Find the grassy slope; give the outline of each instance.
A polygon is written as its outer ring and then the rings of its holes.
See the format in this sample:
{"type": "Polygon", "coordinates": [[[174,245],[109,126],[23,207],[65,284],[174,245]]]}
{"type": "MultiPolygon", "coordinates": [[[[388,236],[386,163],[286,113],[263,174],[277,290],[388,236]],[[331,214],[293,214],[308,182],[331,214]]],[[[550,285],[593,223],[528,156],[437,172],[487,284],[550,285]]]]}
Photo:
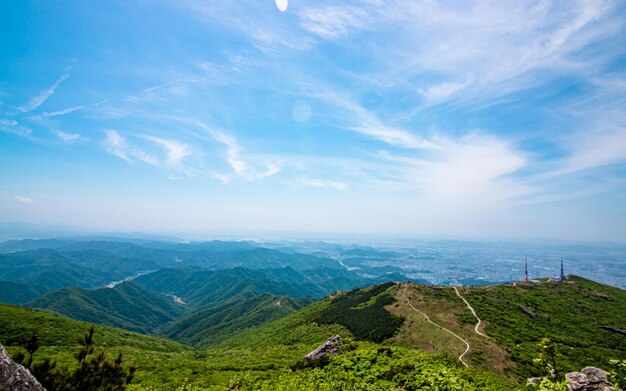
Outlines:
{"type": "MultiPolygon", "coordinates": [[[[573,277],[574,284],[555,284],[520,286],[465,287],[459,289],[486,323],[484,331],[495,340],[488,340],[473,333],[474,319],[452,288],[410,284],[407,289],[397,285],[386,288],[396,292],[396,300],[385,307],[393,313],[407,317],[396,336],[385,341],[383,345],[392,344],[448,353],[449,370],[464,378],[484,379],[480,368],[491,368],[523,377],[534,372],[523,359],[534,357],[535,344],[540,337],[547,336],[567,345],[566,357],[568,368],[579,369],[585,365],[601,365],[602,360],[624,356],[624,336],[597,327],[603,325],[620,329],[624,326],[625,302],[624,291],[573,277]],[[403,297],[408,298],[415,307],[428,313],[433,320],[451,329],[470,341],[473,349],[467,359],[473,368],[462,376],[456,370],[458,363],[455,356],[464,349],[458,340],[426,323],[421,315],[409,309],[403,297]],[[520,306],[535,314],[535,319],[521,310],[520,306]],[[510,353],[498,347],[496,343],[508,346],[510,353]],[[519,365],[514,368],[512,359],[519,365]]],[[[350,307],[352,311],[367,311],[376,305],[381,293],[372,288],[324,299],[285,317],[238,334],[201,352],[167,341],[141,336],[135,340],[133,333],[118,330],[105,338],[108,328],[101,327],[103,340],[112,339],[119,342],[106,343],[126,353],[128,361],[140,365],[137,381],[143,384],[170,389],[186,376],[201,386],[220,389],[241,372],[247,373],[249,383],[265,384],[268,389],[283,387],[293,382],[328,381],[332,375],[332,367],[327,371],[308,371],[292,374],[282,372],[332,335],[338,334],[348,340],[354,339],[348,317],[345,326],[334,324],[320,324],[316,322],[333,311],[343,311],[342,302],[355,293],[362,297],[350,307]],[[171,343],[180,350],[164,353],[164,343],[171,343]],[[145,345],[138,346],[141,339],[145,345]]],[[[18,319],[22,327],[45,330],[49,328],[65,336],[64,352],[56,351],[57,356],[71,360],[71,353],[65,353],[72,340],[86,328],[86,324],[18,307],[0,306],[0,341],[5,343],[5,335],[13,335],[13,345],[19,340],[16,331],[5,330],[7,324],[18,319]]],[[[365,343],[359,349],[366,356],[381,345],[365,343]]],[[[359,363],[349,369],[359,378],[359,363]]],[[[399,350],[399,356],[411,355],[410,351],[399,350]]],[[[352,360],[368,360],[359,353],[352,360]]]]}
{"type": "Polygon", "coordinates": [[[50,292],[30,303],[30,307],[38,308],[68,316],[72,318],[89,322],[103,324],[139,332],[150,333],[160,326],[179,317],[184,312],[184,306],[176,303],[170,298],[162,294],[151,291],[142,286],[126,282],[119,285],[114,288],[86,289],[72,287],[50,292]]]}
{"type": "Polygon", "coordinates": [[[626,291],[596,283],[579,277],[571,277],[567,283],[525,284],[462,288],[463,294],[485,322],[485,332],[510,351],[511,357],[518,365],[514,372],[523,376],[536,373],[532,367],[532,360],[537,354],[536,344],[543,337],[549,337],[561,345],[560,353],[564,354],[562,364],[567,371],[579,370],[588,365],[605,367],[609,359],[626,357],[626,337],[599,327],[606,326],[624,330],[626,326],[626,291]]]}
{"type": "Polygon", "coordinates": [[[494,370],[502,374],[520,379],[541,374],[532,361],[538,354],[537,344],[541,338],[548,337],[559,343],[562,356],[561,365],[565,371],[573,371],[589,365],[607,368],[608,359],[626,356],[626,337],[599,327],[606,326],[623,330],[626,323],[626,291],[603,285],[573,276],[569,283],[519,284],[458,288],[461,293],[475,309],[483,322],[483,331],[493,339],[488,339],[477,335],[474,331],[476,320],[452,288],[412,284],[396,294],[397,302],[387,308],[393,313],[405,317],[405,322],[398,334],[388,341],[397,345],[416,348],[427,352],[448,354],[457,358],[465,349],[465,345],[453,336],[427,322],[422,315],[410,308],[401,293],[409,299],[412,305],[429,316],[435,322],[451,330],[470,342],[471,348],[466,360],[473,366],[494,370]]]}
{"type": "Polygon", "coordinates": [[[339,335],[350,340],[353,336],[345,327],[338,325],[318,325],[315,321],[330,305],[330,299],[324,299],[287,316],[259,327],[238,334],[207,349],[207,354],[214,357],[221,357],[220,362],[235,362],[244,369],[269,366],[278,367],[292,364],[317,347],[329,337],[335,335],[339,335]]]}
{"type": "Polygon", "coordinates": [[[387,307],[392,313],[404,317],[405,321],[397,334],[388,341],[392,344],[405,347],[418,349],[425,352],[448,355],[458,362],[457,358],[465,351],[466,347],[464,343],[447,332],[426,321],[423,315],[417,312],[407,304],[407,299],[417,309],[427,314],[432,321],[452,331],[471,343],[471,349],[465,359],[471,366],[491,370],[505,376],[506,369],[514,366],[507,353],[492,340],[476,335],[474,331],[475,319],[462,301],[456,295],[452,288],[417,284],[410,284],[407,286],[403,285],[396,293],[396,303],[387,307]]]}
{"type": "Polygon", "coordinates": [[[201,311],[168,324],[161,329],[159,334],[172,339],[196,346],[204,347],[215,344],[239,332],[283,317],[311,303],[314,299],[296,299],[286,296],[277,296],[269,294],[265,294],[260,296],[212,310],[201,311]]]}
{"type": "MultiPolygon", "coordinates": [[[[319,326],[311,321],[327,304],[319,302],[269,324],[239,334],[206,351],[200,351],[170,340],[148,336],[106,326],[96,326],[95,342],[98,349],[104,348],[111,357],[119,352],[123,352],[126,363],[139,366],[133,389],[143,389],[148,386],[158,390],[171,390],[181,384],[184,378],[189,378],[202,387],[223,390],[231,379],[245,372],[250,379],[265,378],[272,375],[276,369],[285,368],[299,360],[331,335],[339,334],[347,338],[351,334],[340,326],[334,325],[319,326]]],[[[75,340],[89,328],[90,324],[43,311],[8,305],[0,304],[0,342],[11,352],[15,351],[20,341],[34,331],[38,332],[42,346],[34,359],[49,357],[59,361],[61,367],[70,367],[74,365],[75,340]]]]}
{"type": "MultiPolygon", "coordinates": [[[[208,360],[205,354],[188,346],[166,339],[148,336],[106,326],[96,326],[95,339],[96,353],[104,349],[111,359],[122,351],[126,364],[136,365],[138,369],[131,389],[144,389],[148,387],[158,390],[171,390],[181,384],[184,378],[194,379],[205,386],[223,390],[228,381],[238,373],[234,369],[214,370],[225,363],[208,360]]],[[[89,323],[78,321],[44,311],[8,305],[0,304],[0,341],[10,353],[18,349],[19,342],[34,331],[38,333],[41,346],[35,356],[35,362],[44,358],[51,358],[57,361],[62,368],[75,368],[75,360],[73,355],[77,348],[76,339],[91,327],[89,323]]]]}
{"type": "MultiPolygon", "coordinates": [[[[355,336],[348,329],[353,328],[360,336],[363,316],[371,317],[373,308],[380,317],[378,302],[397,289],[398,285],[385,284],[327,298],[292,314],[253,330],[238,334],[207,350],[210,360],[222,364],[212,368],[217,371],[229,369],[229,365],[249,371],[250,375],[244,389],[290,390],[294,389],[319,389],[326,385],[332,389],[363,386],[369,389],[390,389],[394,386],[402,388],[409,379],[411,373],[418,373],[413,381],[419,384],[421,376],[441,379],[441,373],[453,380],[458,389],[476,389],[516,389],[514,385],[492,373],[486,373],[484,369],[462,368],[459,362],[447,355],[434,356],[400,348],[389,351],[372,342],[359,342],[356,351],[333,361],[329,367],[322,369],[307,369],[292,373],[284,370],[288,366],[296,362],[330,336],[338,334],[350,345],[355,336]],[[318,324],[318,320],[345,312],[347,303],[350,307],[349,316],[337,318],[345,324],[318,324]],[[381,348],[392,361],[377,360],[381,348]],[[402,381],[402,376],[408,377],[402,381]],[[413,371],[419,367],[418,372],[413,371]]],[[[398,325],[384,321],[380,324],[390,329],[398,325]]],[[[368,339],[377,337],[366,333],[362,336],[368,339]]]]}

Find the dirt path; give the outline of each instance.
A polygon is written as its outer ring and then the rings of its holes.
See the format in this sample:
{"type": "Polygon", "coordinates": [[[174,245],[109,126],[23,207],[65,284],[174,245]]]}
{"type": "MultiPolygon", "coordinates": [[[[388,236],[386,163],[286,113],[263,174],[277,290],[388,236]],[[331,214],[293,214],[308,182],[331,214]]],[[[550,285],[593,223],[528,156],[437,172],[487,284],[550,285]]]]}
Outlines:
{"type": "Polygon", "coordinates": [[[477,320],[477,324],[476,324],[474,329],[476,334],[480,335],[486,338],[491,339],[489,336],[479,331],[479,328],[482,322],[480,318],[478,317],[476,312],[472,306],[469,303],[459,292],[456,286],[453,287],[458,297],[462,299],[468,308],[469,308],[473,315],[477,320]]]}
{"type": "MultiPolygon", "coordinates": [[[[470,343],[458,335],[446,328],[432,321],[427,314],[421,311],[414,307],[405,295],[404,290],[402,292],[402,296],[409,306],[415,311],[419,313],[424,316],[424,317],[428,322],[445,331],[452,335],[463,342],[466,346],[465,350],[458,358],[461,363],[466,367],[470,366],[462,359],[470,350],[470,343]]],[[[404,286],[405,291],[406,290],[407,286],[404,286]]]]}

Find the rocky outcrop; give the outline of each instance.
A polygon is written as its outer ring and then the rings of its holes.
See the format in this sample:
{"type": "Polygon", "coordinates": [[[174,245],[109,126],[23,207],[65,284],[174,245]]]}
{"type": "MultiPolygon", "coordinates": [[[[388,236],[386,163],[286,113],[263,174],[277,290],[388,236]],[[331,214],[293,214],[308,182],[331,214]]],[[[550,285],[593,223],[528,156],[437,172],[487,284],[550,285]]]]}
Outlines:
{"type": "Polygon", "coordinates": [[[0,390],[23,391],[45,391],[44,387],[37,381],[27,369],[11,360],[3,346],[0,343],[0,390]]]}
{"type": "Polygon", "coordinates": [[[578,372],[572,372],[565,375],[568,382],[568,386],[571,391],[614,391],[614,387],[608,381],[606,373],[601,369],[593,367],[587,367],[578,372]]]}
{"type": "Polygon", "coordinates": [[[337,335],[330,338],[313,351],[308,354],[304,357],[304,362],[317,361],[321,360],[325,358],[329,355],[335,355],[339,353],[339,349],[342,344],[341,337],[337,335]]]}

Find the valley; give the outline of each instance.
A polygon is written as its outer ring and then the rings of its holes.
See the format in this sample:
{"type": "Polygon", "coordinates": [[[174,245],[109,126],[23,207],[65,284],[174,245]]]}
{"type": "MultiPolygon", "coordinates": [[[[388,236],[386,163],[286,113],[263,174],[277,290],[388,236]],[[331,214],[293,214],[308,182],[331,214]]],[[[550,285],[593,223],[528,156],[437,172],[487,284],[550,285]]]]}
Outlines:
{"type": "MultiPolygon", "coordinates": [[[[542,375],[534,361],[541,338],[549,337],[559,345],[562,369],[572,372],[588,365],[610,368],[610,359],[624,357],[626,345],[623,335],[610,330],[624,330],[626,319],[626,291],[570,275],[562,284],[541,279],[536,282],[473,286],[438,286],[412,281],[398,270],[351,270],[325,251],[318,265],[317,256],[280,249],[264,249],[237,242],[213,242],[184,245],[164,242],[145,244],[97,241],[66,243],[58,239],[52,249],[33,248],[33,241],[0,244],[13,249],[2,254],[8,265],[3,271],[4,278],[21,275],[16,271],[29,267],[33,269],[1,288],[4,301],[27,306],[1,305],[0,341],[11,353],[19,349],[20,340],[35,330],[42,339],[38,356],[54,359],[62,367],[71,363],[73,340],[92,324],[96,324],[96,340],[101,349],[124,353],[125,361],[138,367],[131,389],[172,389],[187,379],[200,389],[223,389],[233,381],[240,381],[242,390],[281,386],[285,382],[312,382],[307,368],[292,374],[283,372],[332,335],[340,335],[347,350],[330,363],[312,384],[322,384],[342,359],[370,360],[371,349],[390,349],[386,354],[399,360],[413,360],[417,354],[434,369],[440,364],[459,374],[462,383],[471,389],[481,382],[500,384],[495,389],[514,389],[528,377],[542,375]],[[99,277],[103,272],[122,269],[133,273],[131,278],[121,278],[119,283],[105,288],[99,277]],[[45,281],[58,268],[66,280],[53,280],[43,289],[32,281],[45,281]],[[148,263],[158,268],[151,272],[142,272],[148,263]],[[54,290],[55,284],[68,285],[54,290]]],[[[382,378],[372,381],[384,388],[394,383],[382,378]]],[[[377,257],[395,257],[394,253],[379,251],[377,257]]],[[[362,258],[366,250],[349,250],[362,258]]]]}

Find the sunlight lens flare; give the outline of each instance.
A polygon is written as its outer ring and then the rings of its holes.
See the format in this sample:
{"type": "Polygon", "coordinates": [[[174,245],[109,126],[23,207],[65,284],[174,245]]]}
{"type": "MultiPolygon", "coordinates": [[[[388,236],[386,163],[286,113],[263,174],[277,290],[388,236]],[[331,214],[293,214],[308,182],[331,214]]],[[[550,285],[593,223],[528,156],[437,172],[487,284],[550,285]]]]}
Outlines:
{"type": "Polygon", "coordinates": [[[305,122],[309,120],[312,114],[310,105],[306,102],[302,101],[298,101],[293,105],[292,110],[292,115],[293,119],[297,122],[305,122]]]}
{"type": "Polygon", "coordinates": [[[278,9],[282,12],[284,12],[287,10],[288,6],[288,0],[275,0],[276,5],[278,9]]]}

